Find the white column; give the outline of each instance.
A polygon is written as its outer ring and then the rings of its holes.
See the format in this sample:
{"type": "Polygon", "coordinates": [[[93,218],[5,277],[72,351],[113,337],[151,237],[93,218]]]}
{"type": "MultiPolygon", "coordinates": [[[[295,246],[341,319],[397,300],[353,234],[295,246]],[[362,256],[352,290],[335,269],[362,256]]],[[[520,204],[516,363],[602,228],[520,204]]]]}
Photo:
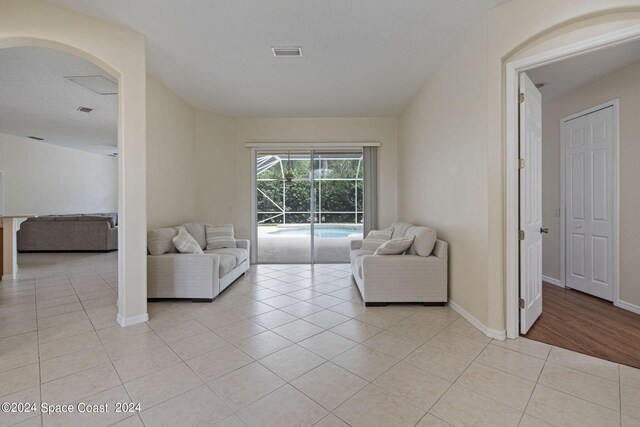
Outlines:
{"type": "Polygon", "coordinates": [[[18,272],[17,251],[17,232],[19,231],[21,223],[27,219],[27,216],[12,216],[8,217],[0,217],[0,224],[3,229],[3,269],[2,280],[16,280],[18,272]]]}

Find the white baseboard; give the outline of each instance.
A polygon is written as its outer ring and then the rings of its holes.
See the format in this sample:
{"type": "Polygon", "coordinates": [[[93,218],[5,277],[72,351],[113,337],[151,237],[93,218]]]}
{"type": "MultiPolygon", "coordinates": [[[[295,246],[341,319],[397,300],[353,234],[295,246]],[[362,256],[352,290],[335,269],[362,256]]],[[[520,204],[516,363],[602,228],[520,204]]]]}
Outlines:
{"type": "Polygon", "coordinates": [[[614,305],[618,307],[634,313],[640,315],[640,306],[620,300],[614,301],[614,305]]]}
{"type": "Polygon", "coordinates": [[[461,316],[488,337],[500,340],[506,340],[506,331],[504,330],[501,331],[489,328],[469,313],[463,308],[452,300],[450,298],[448,301],[448,305],[461,316]]]}
{"type": "Polygon", "coordinates": [[[121,313],[118,313],[117,318],[117,322],[120,326],[125,327],[131,326],[148,321],[149,319],[148,313],[142,314],[140,315],[127,318],[122,318],[120,314],[121,313]]]}
{"type": "Polygon", "coordinates": [[[542,278],[545,282],[552,284],[556,286],[562,287],[564,288],[565,287],[559,279],[557,279],[547,276],[543,275],[542,278]]]}

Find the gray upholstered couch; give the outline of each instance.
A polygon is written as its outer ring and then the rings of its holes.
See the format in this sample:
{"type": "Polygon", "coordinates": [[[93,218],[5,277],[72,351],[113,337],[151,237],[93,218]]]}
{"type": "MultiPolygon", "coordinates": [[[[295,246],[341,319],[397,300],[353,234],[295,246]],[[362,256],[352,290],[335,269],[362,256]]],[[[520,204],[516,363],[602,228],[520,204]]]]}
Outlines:
{"type": "Polygon", "coordinates": [[[416,226],[403,222],[393,224],[392,239],[404,237],[414,236],[414,242],[404,255],[373,255],[374,251],[361,249],[362,240],[355,240],[351,242],[350,258],[353,277],[367,306],[376,305],[384,305],[391,302],[419,302],[428,305],[444,305],[448,299],[447,284],[448,246],[446,242],[437,239],[435,230],[428,227],[416,226]]]}
{"type": "Polygon", "coordinates": [[[167,298],[181,298],[202,301],[212,301],[221,292],[249,269],[249,256],[250,244],[249,240],[236,240],[237,248],[227,248],[206,250],[206,237],[205,224],[198,223],[183,224],[188,232],[198,243],[203,250],[205,254],[186,254],[178,253],[172,240],[177,234],[177,228],[154,229],[148,232],[147,283],[147,297],[151,300],[167,298]]]}
{"type": "Polygon", "coordinates": [[[17,247],[19,252],[43,252],[66,251],[107,251],[118,250],[118,213],[97,213],[95,214],[52,215],[29,218],[22,223],[17,235],[17,247]]]}

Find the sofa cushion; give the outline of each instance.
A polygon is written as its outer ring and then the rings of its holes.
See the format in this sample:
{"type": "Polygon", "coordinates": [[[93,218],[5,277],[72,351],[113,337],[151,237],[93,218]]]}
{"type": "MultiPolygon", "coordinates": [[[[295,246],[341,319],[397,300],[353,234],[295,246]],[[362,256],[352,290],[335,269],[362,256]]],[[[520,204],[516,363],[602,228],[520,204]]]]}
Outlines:
{"type": "Polygon", "coordinates": [[[225,248],[235,248],[237,247],[234,235],[234,229],[233,224],[225,224],[221,225],[205,225],[206,239],[206,250],[225,248]]]}
{"type": "Polygon", "coordinates": [[[374,255],[400,255],[406,252],[408,248],[413,244],[414,238],[412,235],[411,237],[407,237],[392,239],[388,241],[383,244],[375,251],[374,255]]]}
{"type": "Polygon", "coordinates": [[[386,241],[391,239],[393,229],[391,228],[381,230],[371,230],[363,241],[361,247],[363,249],[374,251],[381,245],[386,241]]]}
{"type": "Polygon", "coordinates": [[[409,255],[417,255],[425,257],[431,255],[437,239],[437,234],[435,230],[429,227],[421,226],[412,226],[407,231],[406,235],[415,237],[412,245],[407,252],[409,255]]]}
{"type": "Polygon", "coordinates": [[[93,215],[82,215],[77,218],[78,221],[92,221],[99,222],[101,221],[108,222],[111,228],[115,227],[115,223],[114,223],[112,218],[107,216],[93,215]]]}
{"type": "Polygon", "coordinates": [[[219,249],[205,250],[205,253],[211,253],[231,255],[236,258],[236,265],[241,263],[248,259],[248,255],[247,250],[242,248],[221,248],[219,249]]]}
{"type": "Polygon", "coordinates": [[[115,226],[119,225],[118,224],[118,214],[116,213],[108,212],[106,213],[94,213],[82,214],[82,216],[105,216],[111,218],[115,226]]]}
{"type": "Polygon", "coordinates": [[[393,232],[391,238],[394,239],[398,238],[407,237],[406,234],[407,230],[411,227],[412,227],[412,224],[407,223],[403,222],[397,222],[392,225],[393,232]]]}
{"type": "Polygon", "coordinates": [[[173,239],[173,243],[180,253],[193,254],[202,254],[203,251],[199,244],[191,234],[187,232],[186,228],[183,226],[179,226],[177,235],[173,239]]]}
{"type": "Polygon", "coordinates": [[[203,250],[206,246],[206,240],[205,225],[201,223],[186,223],[182,225],[186,228],[186,229],[189,234],[195,239],[203,250]]]}
{"type": "Polygon", "coordinates": [[[374,251],[363,249],[358,249],[350,251],[350,260],[352,264],[354,260],[354,259],[359,256],[366,255],[373,255],[374,251]]]}
{"type": "Polygon", "coordinates": [[[81,217],[78,215],[58,215],[60,216],[55,216],[51,217],[54,218],[51,220],[58,222],[58,221],[62,222],[77,221],[81,217]]]}
{"type": "Polygon", "coordinates": [[[175,253],[177,250],[173,243],[173,239],[178,234],[178,230],[175,228],[162,228],[148,231],[147,236],[147,241],[149,253],[152,255],[161,255],[167,253],[175,253]]]}
{"type": "Polygon", "coordinates": [[[219,277],[222,278],[228,273],[236,267],[236,258],[234,255],[226,254],[218,254],[220,258],[220,262],[219,277]]]}

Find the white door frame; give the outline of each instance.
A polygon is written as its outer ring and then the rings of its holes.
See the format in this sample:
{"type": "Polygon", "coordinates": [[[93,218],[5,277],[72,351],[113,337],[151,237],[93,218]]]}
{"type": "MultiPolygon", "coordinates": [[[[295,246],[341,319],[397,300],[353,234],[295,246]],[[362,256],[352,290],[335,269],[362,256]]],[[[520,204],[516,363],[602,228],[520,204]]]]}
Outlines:
{"type": "Polygon", "coordinates": [[[519,221],[518,205],[519,201],[518,168],[518,106],[518,79],[519,73],[541,66],[586,53],[621,44],[630,41],[640,39],[640,25],[633,25],[626,28],[540,53],[526,58],[510,61],[505,64],[505,79],[506,83],[505,94],[505,120],[506,124],[505,173],[506,194],[505,199],[505,228],[504,232],[505,246],[505,305],[506,333],[508,338],[518,338],[519,322],[519,265],[518,261],[519,247],[518,233],[519,221]]]}
{"type": "Polygon", "coordinates": [[[561,119],[561,137],[560,141],[561,147],[561,222],[560,227],[561,241],[561,274],[560,278],[562,287],[566,287],[566,238],[565,234],[566,228],[566,167],[565,163],[566,149],[565,128],[568,121],[572,120],[612,106],[613,120],[613,140],[612,142],[614,174],[613,187],[613,210],[612,214],[613,220],[613,270],[612,274],[613,292],[613,303],[618,306],[619,300],[619,244],[620,240],[619,235],[620,207],[619,187],[620,183],[619,158],[619,99],[614,99],[571,115],[561,119]]]}

